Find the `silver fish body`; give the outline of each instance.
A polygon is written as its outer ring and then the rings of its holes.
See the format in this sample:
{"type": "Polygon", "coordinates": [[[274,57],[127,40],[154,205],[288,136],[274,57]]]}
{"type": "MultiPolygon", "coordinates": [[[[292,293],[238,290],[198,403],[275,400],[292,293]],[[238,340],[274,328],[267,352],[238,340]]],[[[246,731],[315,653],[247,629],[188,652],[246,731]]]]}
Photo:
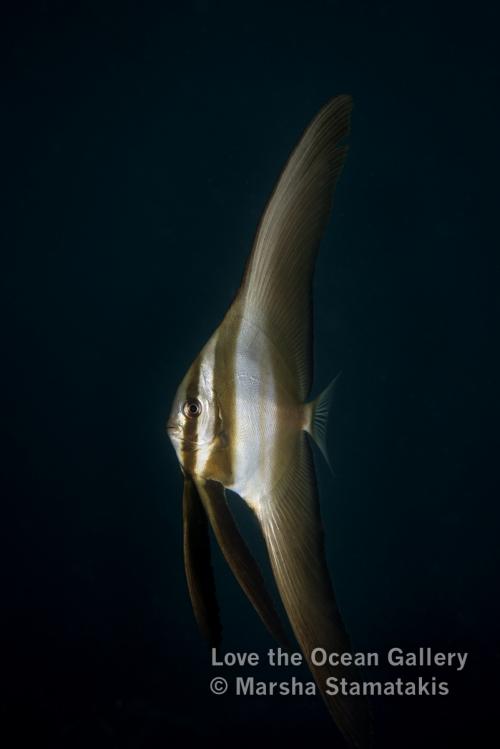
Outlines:
{"type": "Polygon", "coordinates": [[[167,428],[184,474],[184,553],[187,579],[195,616],[204,635],[214,647],[219,645],[221,630],[210,559],[208,532],[210,524],[226,559],[242,587],[273,636],[285,646],[289,642],[259,570],[237,528],[226,501],[225,488],[237,492],[255,513],[265,540],[274,577],[290,624],[328,707],[344,736],[356,747],[370,746],[372,731],[368,706],[364,698],[326,694],[327,677],[357,679],[354,667],[314,665],[310,656],[315,647],[331,652],[348,652],[351,647],[338,609],[327,567],[309,434],[325,452],[326,421],[332,385],[314,401],[307,401],[312,379],[312,277],[318,248],[331,208],[334,190],[348,150],[343,142],[349,131],[351,98],[340,95],[329,102],[310,123],[284,168],[261,220],[239,292],[223,320],[188,371],[175,396],[167,428]]]}

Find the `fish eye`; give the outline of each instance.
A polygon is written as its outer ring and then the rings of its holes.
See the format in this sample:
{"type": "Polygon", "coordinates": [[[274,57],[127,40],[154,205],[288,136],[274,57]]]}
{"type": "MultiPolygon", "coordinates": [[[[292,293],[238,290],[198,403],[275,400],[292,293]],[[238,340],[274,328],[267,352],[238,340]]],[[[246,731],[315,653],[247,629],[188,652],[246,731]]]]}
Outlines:
{"type": "Polygon", "coordinates": [[[184,414],[187,418],[196,418],[201,414],[202,410],[202,406],[199,400],[195,398],[186,400],[184,404],[182,409],[184,414]]]}

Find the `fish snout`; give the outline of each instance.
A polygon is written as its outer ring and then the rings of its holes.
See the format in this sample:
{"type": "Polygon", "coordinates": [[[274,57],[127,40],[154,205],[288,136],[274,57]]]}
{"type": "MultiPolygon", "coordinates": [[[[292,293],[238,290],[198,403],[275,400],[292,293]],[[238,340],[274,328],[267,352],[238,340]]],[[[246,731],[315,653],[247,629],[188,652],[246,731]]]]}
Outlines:
{"type": "Polygon", "coordinates": [[[179,439],[181,435],[181,427],[174,419],[169,419],[166,423],[166,431],[169,437],[173,439],[179,439]]]}

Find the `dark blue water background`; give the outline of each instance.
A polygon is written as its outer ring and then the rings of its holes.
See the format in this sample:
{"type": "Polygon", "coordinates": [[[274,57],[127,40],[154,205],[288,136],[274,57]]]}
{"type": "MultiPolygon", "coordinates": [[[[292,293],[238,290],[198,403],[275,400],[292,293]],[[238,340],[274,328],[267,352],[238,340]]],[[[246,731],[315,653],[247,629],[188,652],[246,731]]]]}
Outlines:
{"type": "MultiPolygon", "coordinates": [[[[181,538],[181,476],[163,427],[179,379],[224,313],[237,288],[258,219],[282,164],[306,123],[332,94],[352,93],[355,103],[350,155],[337,192],[334,215],[322,247],[315,284],[316,336],[315,393],[342,369],[330,436],[336,478],[317,460],[328,554],[342,610],[356,649],[385,651],[391,646],[469,651],[469,662],[462,673],[446,671],[452,694],[447,698],[389,698],[375,702],[379,747],[485,746],[477,736],[495,723],[498,697],[498,348],[497,287],[499,16],[492,4],[323,2],[61,3],[14,3],[2,12],[2,274],[2,452],[0,730],[16,745],[82,748],[195,746],[217,738],[221,746],[340,746],[342,742],[319,699],[213,697],[207,689],[214,672],[191,613],[183,572],[181,538]]],[[[217,553],[215,557],[226,649],[265,651],[273,644],[217,553]]],[[[250,514],[232,500],[241,525],[262,559],[258,533],[250,514]]],[[[270,679],[274,672],[264,667],[257,674],[270,679]]]]}

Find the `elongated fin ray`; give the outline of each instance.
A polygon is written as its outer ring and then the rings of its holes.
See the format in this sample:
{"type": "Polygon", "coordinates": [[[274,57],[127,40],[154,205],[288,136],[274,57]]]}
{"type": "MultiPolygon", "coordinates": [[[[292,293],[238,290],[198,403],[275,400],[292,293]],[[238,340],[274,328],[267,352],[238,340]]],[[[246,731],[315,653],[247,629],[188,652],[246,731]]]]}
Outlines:
{"type": "Polygon", "coordinates": [[[277,585],[295,635],[329,710],[342,733],[353,746],[365,749],[371,745],[371,719],[368,703],[364,697],[339,695],[331,696],[326,693],[327,678],[334,677],[358,681],[359,675],[354,667],[324,665],[315,666],[310,655],[315,648],[322,648],[328,653],[341,653],[350,651],[350,643],[338,609],[326,562],[312,456],[306,435],[302,432],[298,437],[292,458],[290,471],[273,490],[271,494],[261,498],[259,516],[277,585]]]}
{"type": "Polygon", "coordinates": [[[192,478],[186,474],[184,480],[183,503],[183,525],[184,559],[188,588],[196,620],[203,635],[212,647],[219,647],[221,638],[221,626],[216,596],[215,584],[211,562],[209,533],[207,516],[192,478]]]}
{"type": "Polygon", "coordinates": [[[224,556],[237,580],[269,631],[274,638],[287,649],[289,646],[287,637],[270,596],[267,591],[259,568],[240,534],[227,503],[224,487],[219,483],[211,480],[205,481],[196,475],[195,480],[202,501],[218,543],[224,556]]]}
{"type": "Polygon", "coordinates": [[[351,96],[336,96],[319,112],[304,133],[289,159],[279,179],[261,220],[239,293],[233,305],[241,315],[255,322],[270,338],[278,348],[291,374],[296,390],[292,395],[304,403],[310,390],[312,377],[312,307],[311,292],[313,271],[319,243],[324,232],[331,208],[335,186],[342,169],[348,148],[341,143],[350,130],[351,96]]]}

